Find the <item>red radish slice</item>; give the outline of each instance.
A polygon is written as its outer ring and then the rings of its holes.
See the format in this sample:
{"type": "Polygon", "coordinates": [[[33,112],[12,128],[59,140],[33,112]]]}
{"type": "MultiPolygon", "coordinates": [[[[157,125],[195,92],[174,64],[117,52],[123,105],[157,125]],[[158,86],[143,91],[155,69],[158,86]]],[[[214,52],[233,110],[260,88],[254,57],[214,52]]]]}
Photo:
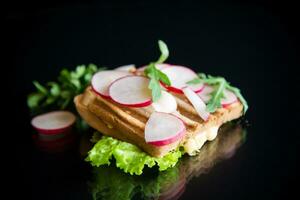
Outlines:
{"type": "Polygon", "coordinates": [[[162,95],[161,96],[157,102],[153,102],[152,105],[155,111],[160,112],[171,113],[176,111],[177,109],[177,103],[174,97],[169,93],[165,91],[162,91],[162,95]]]}
{"type": "MultiPolygon", "coordinates": [[[[172,65],[164,63],[162,64],[157,64],[155,65],[157,69],[161,70],[168,67],[172,66],[172,65]]],[[[138,73],[141,73],[146,69],[147,65],[145,66],[139,67],[137,70],[138,73]]]]}
{"type": "Polygon", "coordinates": [[[190,69],[186,67],[182,66],[174,66],[170,67],[162,69],[162,72],[166,74],[170,80],[171,84],[171,86],[166,86],[168,85],[163,84],[168,90],[173,92],[182,94],[183,93],[182,89],[185,87],[189,86],[194,92],[199,92],[204,88],[204,84],[203,83],[195,84],[188,85],[187,82],[192,80],[198,77],[196,73],[190,69]]]}
{"type": "MultiPolygon", "coordinates": [[[[221,100],[222,107],[226,108],[227,107],[232,104],[238,101],[238,99],[234,93],[233,92],[226,89],[224,91],[224,96],[221,100]]],[[[213,87],[209,85],[205,85],[204,89],[199,93],[198,94],[201,99],[206,103],[210,100],[211,96],[211,92],[212,93],[214,89],[213,87]]]]}
{"type": "Polygon", "coordinates": [[[110,98],[108,90],[109,85],[114,81],[122,77],[130,75],[130,73],[129,72],[119,71],[108,70],[104,71],[101,71],[95,74],[94,75],[92,78],[91,83],[93,91],[101,96],[105,98],[110,98]]]}
{"type": "Polygon", "coordinates": [[[138,76],[133,75],[124,77],[118,79],[111,84],[109,88],[109,94],[113,101],[114,101],[122,105],[132,107],[143,107],[148,106],[153,102],[151,101],[152,97],[151,91],[148,87],[149,81],[149,79],[143,76],[138,76]]]}
{"type": "Polygon", "coordinates": [[[224,96],[221,100],[222,107],[225,108],[238,101],[238,98],[236,96],[233,92],[226,89],[224,91],[224,96]]]}
{"type": "Polygon", "coordinates": [[[202,100],[193,90],[188,87],[185,87],[183,90],[184,93],[187,98],[191,103],[197,112],[200,117],[205,121],[207,121],[209,117],[210,113],[206,111],[206,105],[202,100]]]}
{"type": "Polygon", "coordinates": [[[213,87],[209,85],[205,85],[203,90],[202,91],[198,93],[199,97],[206,103],[210,100],[211,96],[211,94],[214,90],[214,89],[213,87]]]}
{"type": "Polygon", "coordinates": [[[123,71],[133,73],[136,71],[136,68],[134,64],[128,64],[130,65],[126,65],[115,68],[115,70],[119,71],[123,71]]]}
{"type": "Polygon", "coordinates": [[[70,130],[76,119],[75,115],[73,113],[66,111],[54,111],[52,112],[51,112],[34,117],[31,122],[32,125],[39,133],[44,134],[48,134],[48,135],[52,134],[56,134],[65,133],[70,130]]]}
{"type": "Polygon", "coordinates": [[[186,131],[185,125],[184,124],[182,120],[181,120],[177,117],[171,114],[159,112],[155,112],[151,114],[151,115],[145,126],[145,139],[147,143],[157,146],[163,146],[177,141],[183,137],[186,131]]]}

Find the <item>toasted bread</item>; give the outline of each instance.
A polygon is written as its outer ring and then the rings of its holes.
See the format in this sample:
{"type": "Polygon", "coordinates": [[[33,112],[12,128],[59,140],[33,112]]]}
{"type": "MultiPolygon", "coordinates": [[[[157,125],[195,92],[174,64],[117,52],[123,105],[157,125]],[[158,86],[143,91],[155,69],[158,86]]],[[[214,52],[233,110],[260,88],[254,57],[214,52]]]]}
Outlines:
{"type": "MultiPolygon", "coordinates": [[[[133,108],[120,105],[102,97],[94,93],[90,87],[88,87],[83,94],[76,96],[74,100],[77,109],[82,118],[92,127],[104,134],[136,145],[152,156],[157,157],[161,157],[180,146],[184,146],[187,153],[192,154],[199,150],[206,140],[202,138],[200,142],[199,141],[200,136],[213,127],[219,127],[224,123],[240,117],[242,115],[243,107],[240,102],[236,102],[225,108],[220,108],[214,113],[212,113],[207,121],[203,121],[198,115],[193,107],[183,95],[173,94],[176,99],[178,106],[178,111],[176,115],[183,120],[186,126],[186,133],[183,139],[165,146],[156,146],[146,143],[144,136],[144,131],[146,123],[149,117],[154,110],[151,106],[140,108],[133,108]]],[[[213,137],[208,140],[214,139],[213,137]]]]}

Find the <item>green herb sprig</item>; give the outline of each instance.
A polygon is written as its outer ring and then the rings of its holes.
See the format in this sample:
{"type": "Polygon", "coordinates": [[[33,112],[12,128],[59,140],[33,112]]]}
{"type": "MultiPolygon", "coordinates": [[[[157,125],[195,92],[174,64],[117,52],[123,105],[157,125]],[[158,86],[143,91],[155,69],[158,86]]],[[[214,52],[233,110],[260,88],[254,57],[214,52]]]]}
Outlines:
{"type": "Polygon", "coordinates": [[[61,70],[60,74],[56,82],[52,81],[47,83],[44,86],[37,81],[32,81],[37,91],[28,95],[27,104],[30,109],[32,113],[38,113],[47,110],[47,108],[56,109],[67,109],[75,96],[83,92],[84,90],[89,84],[93,74],[98,71],[105,68],[99,68],[93,64],[86,65],[88,66],[83,65],[77,66],[75,70],[71,71],[65,69],[61,70]]]}
{"type": "Polygon", "coordinates": [[[211,98],[208,102],[206,108],[208,112],[215,112],[216,110],[217,109],[221,107],[221,100],[224,96],[224,90],[227,89],[233,92],[239,99],[243,105],[243,109],[244,115],[248,109],[248,105],[247,102],[242,95],[239,89],[230,85],[230,83],[226,81],[223,77],[216,77],[202,73],[199,73],[197,78],[187,82],[187,84],[195,84],[204,83],[210,85],[215,85],[215,89],[214,90],[211,94],[211,98]]]}
{"type": "Polygon", "coordinates": [[[153,102],[155,102],[161,97],[161,93],[162,87],[161,89],[160,81],[167,85],[169,85],[171,84],[169,79],[166,74],[165,74],[160,70],[155,67],[156,64],[160,64],[164,62],[168,57],[169,55],[169,51],[167,46],[163,41],[159,40],[158,43],[161,54],[159,58],[156,62],[151,62],[144,71],[145,75],[149,77],[150,79],[149,85],[149,89],[151,89],[152,93],[152,98],[153,102]]]}

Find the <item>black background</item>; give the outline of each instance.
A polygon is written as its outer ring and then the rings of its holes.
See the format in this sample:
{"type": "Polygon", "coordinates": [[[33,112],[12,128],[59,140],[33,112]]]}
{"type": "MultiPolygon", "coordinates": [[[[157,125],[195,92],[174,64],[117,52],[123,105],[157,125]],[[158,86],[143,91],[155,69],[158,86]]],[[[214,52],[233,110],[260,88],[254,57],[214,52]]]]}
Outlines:
{"type": "Polygon", "coordinates": [[[298,185],[298,132],[295,128],[298,120],[296,116],[299,106],[296,96],[298,92],[294,88],[294,71],[299,65],[299,55],[297,43],[297,21],[296,6],[290,2],[256,1],[238,1],[216,2],[208,4],[184,1],[179,2],[139,1],[128,3],[118,3],[114,1],[55,1],[37,2],[29,1],[23,2],[11,1],[5,9],[5,49],[9,63],[3,67],[2,76],[6,83],[3,89],[8,91],[9,98],[4,98],[5,103],[13,106],[8,107],[13,130],[9,131],[11,138],[5,154],[12,159],[11,165],[15,167],[9,184],[15,193],[10,193],[11,198],[19,195],[24,198],[28,195],[33,199],[88,199],[85,180],[88,175],[88,167],[75,156],[57,159],[38,153],[32,142],[31,135],[30,119],[26,104],[26,95],[33,90],[31,80],[37,80],[43,83],[55,79],[62,67],[71,69],[80,64],[94,63],[100,66],[116,67],[120,65],[133,63],[140,66],[158,58],[157,40],[162,39],[167,43],[170,51],[169,63],[179,64],[188,66],[199,72],[223,76],[233,84],[241,89],[250,106],[246,117],[250,124],[247,142],[232,159],[220,164],[208,174],[190,182],[181,199],[285,199],[298,192],[294,187],[298,185]]]}

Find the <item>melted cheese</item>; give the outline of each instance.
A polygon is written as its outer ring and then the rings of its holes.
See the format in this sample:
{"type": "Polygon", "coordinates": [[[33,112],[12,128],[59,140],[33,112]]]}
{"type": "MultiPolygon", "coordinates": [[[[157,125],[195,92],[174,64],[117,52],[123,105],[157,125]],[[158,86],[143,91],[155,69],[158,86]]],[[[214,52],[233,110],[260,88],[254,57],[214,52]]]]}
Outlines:
{"type": "Polygon", "coordinates": [[[189,138],[185,143],[183,147],[184,147],[185,152],[189,154],[190,155],[194,155],[198,152],[199,152],[201,148],[207,140],[210,141],[214,140],[216,137],[218,132],[219,126],[214,126],[204,131],[198,133],[193,137],[189,138]]]}
{"type": "Polygon", "coordinates": [[[206,136],[207,140],[211,141],[215,139],[217,135],[218,131],[218,128],[220,127],[215,126],[213,127],[212,127],[206,131],[206,136]]]}

